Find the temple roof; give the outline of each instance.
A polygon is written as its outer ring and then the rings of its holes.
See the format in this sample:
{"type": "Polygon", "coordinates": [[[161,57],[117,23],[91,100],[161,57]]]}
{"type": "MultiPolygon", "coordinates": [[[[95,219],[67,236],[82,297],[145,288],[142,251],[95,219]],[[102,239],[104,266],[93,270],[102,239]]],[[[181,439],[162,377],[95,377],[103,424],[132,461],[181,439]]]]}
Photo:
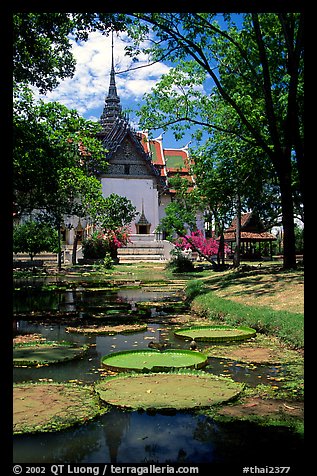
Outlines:
{"type": "MultiPolygon", "coordinates": [[[[149,139],[147,132],[141,132],[142,139],[141,143],[145,151],[151,153],[153,162],[160,171],[161,176],[165,179],[168,185],[168,179],[178,175],[187,180],[188,182],[188,190],[191,190],[194,186],[195,182],[195,178],[191,171],[192,159],[190,159],[188,152],[188,147],[186,146],[182,148],[163,148],[163,139],[161,135],[155,139],[149,139]]],[[[175,190],[169,188],[169,193],[175,193],[175,190]]]]}
{"type": "Polygon", "coordinates": [[[109,163],[117,161],[120,146],[125,146],[127,140],[131,143],[138,156],[141,157],[148,170],[149,174],[156,177],[159,188],[165,192],[174,193],[176,192],[168,187],[168,179],[176,175],[179,175],[188,181],[188,190],[192,190],[195,181],[190,169],[191,163],[188,153],[188,147],[177,149],[163,149],[162,135],[155,139],[149,139],[146,132],[137,133],[132,129],[126,116],[122,113],[122,109],[116,87],[114,63],[113,52],[113,34],[112,37],[112,53],[110,79],[108,93],[105,99],[105,105],[99,121],[102,127],[102,131],[97,135],[101,139],[106,150],[106,159],[109,163]]]}

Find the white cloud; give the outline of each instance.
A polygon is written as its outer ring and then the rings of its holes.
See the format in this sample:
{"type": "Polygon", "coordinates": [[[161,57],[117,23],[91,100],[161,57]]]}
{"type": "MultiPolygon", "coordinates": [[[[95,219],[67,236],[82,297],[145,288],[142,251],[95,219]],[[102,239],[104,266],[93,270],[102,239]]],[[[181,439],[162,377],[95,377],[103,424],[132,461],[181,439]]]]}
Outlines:
{"type": "MultiPolygon", "coordinates": [[[[82,115],[86,117],[91,116],[95,117],[96,112],[91,110],[100,109],[101,114],[109,85],[111,62],[111,37],[103,35],[98,32],[94,32],[89,35],[89,39],[85,42],[76,43],[73,39],[71,40],[73,52],[76,62],[76,70],[73,78],[68,78],[60,83],[58,87],[44,96],[37,96],[49,101],[57,101],[70,108],[76,109],[82,115]]],[[[143,94],[151,89],[160,78],[162,74],[168,72],[169,67],[160,62],[153,65],[116,75],[116,82],[118,94],[123,102],[134,102],[141,99],[143,94]]],[[[133,63],[131,58],[125,55],[125,47],[129,42],[127,35],[123,33],[119,36],[115,35],[114,40],[114,60],[116,72],[128,70],[129,68],[148,64],[148,58],[144,55],[140,55],[139,62],[133,63]]],[[[123,104],[124,109],[130,105],[123,104]]]]}

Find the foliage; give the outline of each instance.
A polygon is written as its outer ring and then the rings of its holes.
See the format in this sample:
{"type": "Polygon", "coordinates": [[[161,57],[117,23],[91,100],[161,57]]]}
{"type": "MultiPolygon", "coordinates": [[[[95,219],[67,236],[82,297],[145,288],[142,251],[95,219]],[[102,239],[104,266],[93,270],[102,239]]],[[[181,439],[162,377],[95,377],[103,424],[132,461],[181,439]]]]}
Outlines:
{"type": "Polygon", "coordinates": [[[33,220],[30,220],[22,224],[15,225],[13,229],[13,252],[18,253],[20,252],[29,254],[32,261],[35,255],[44,252],[57,252],[58,242],[58,236],[56,231],[51,226],[37,222],[33,220]]]}
{"type": "Polygon", "coordinates": [[[165,215],[161,220],[157,230],[163,231],[166,233],[167,239],[174,241],[176,237],[185,237],[188,231],[193,231],[197,229],[196,218],[197,220],[197,214],[202,208],[202,201],[197,194],[195,189],[191,191],[188,188],[188,183],[186,179],[183,179],[179,176],[175,176],[169,180],[169,185],[175,189],[176,193],[173,201],[166,206],[165,211],[165,215]]]}
{"type": "Polygon", "coordinates": [[[83,255],[85,259],[101,259],[105,258],[108,253],[108,244],[101,234],[96,232],[87,238],[83,240],[82,245],[82,249],[83,255]]]}
{"type": "Polygon", "coordinates": [[[304,250],[304,228],[300,228],[297,224],[295,227],[295,235],[296,251],[297,253],[302,254],[304,250]]]}
{"type": "Polygon", "coordinates": [[[59,84],[59,80],[74,76],[76,62],[72,52],[72,41],[87,41],[88,33],[97,30],[101,31],[107,35],[113,26],[118,30],[123,28],[122,20],[125,15],[117,13],[102,13],[98,15],[94,13],[38,12],[14,12],[12,28],[13,34],[13,69],[14,79],[18,82],[33,85],[39,88],[40,92],[44,93],[53,89],[59,84]]]}
{"type": "Polygon", "coordinates": [[[96,221],[103,230],[108,233],[112,230],[116,232],[122,228],[123,232],[125,227],[130,224],[137,214],[136,209],[132,204],[130,200],[123,196],[112,193],[107,197],[103,201],[100,205],[98,212],[98,216],[96,221]]]}
{"type": "MultiPolygon", "coordinates": [[[[67,216],[89,217],[94,220],[103,201],[101,184],[94,175],[106,167],[104,147],[95,137],[101,126],[78,116],[77,112],[57,103],[46,103],[42,101],[35,103],[32,92],[26,87],[19,86],[15,88],[13,129],[14,137],[13,160],[13,180],[14,202],[19,213],[30,213],[34,210],[38,210],[38,214],[43,221],[52,225],[59,231],[62,224],[67,216]]],[[[59,252],[59,268],[61,267],[60,254],[59,252]]]]}
{"type": "MultiPolygon", "coordinates": [[[[89,184],[98,181],[94,176],[97,171],[103,170],[106,166],[104,158],[105,153],[102,144],[93,137],[100,129],[99,125],[81,118],[76,111],[67,109],[64,105],[54,103],[35,102],[33,95],[29,89],[24,87],[16,87],[14,91],[14,104],[13,127],[14,140],[13,157],[13,178],[14,200],[19,212],[29,212],[35,209],[44,209],[59,220],[62,214],[74,214],[73,208],[80,209],[77,194],[83,192],[80,188],[86,177],[90,177],[89,184]],[[64,190],[65,186],[71,188],[69,197],[64,190]],[[77,182],[79,190],[75,190],[77,182]]],[[[87,204],[93,203],[90,196],[87,204]]]]}
{"type": "Polygon", "coordinates": [[[103,268],[108,269],[112,269],[113,267],[113,262],[110,254],[107,254],[104,259],[102,265],[103,268]]]}

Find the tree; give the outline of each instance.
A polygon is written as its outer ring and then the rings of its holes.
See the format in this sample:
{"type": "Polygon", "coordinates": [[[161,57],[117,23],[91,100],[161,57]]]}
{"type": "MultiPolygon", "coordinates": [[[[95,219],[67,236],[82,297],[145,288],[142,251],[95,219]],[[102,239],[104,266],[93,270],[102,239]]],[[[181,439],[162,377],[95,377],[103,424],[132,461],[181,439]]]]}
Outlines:
{"type": "Polygon", "coordinates": [[[113,259],[117,261],[117,249],[128,244],[130,232],[129,225],[138,213],[130,200],[125,197],[112,193],[109,196],[104,198],[102,202],[99,202],[97,209],[97,213],[94,221],[98,227],[102,232],[96,235],[102,240],[103,244],[102,248],[107,249],[113,259]]]}
{"type": "MultiPolygon", "coordinates": [[[[13,174],[14,200],[17,210],[22,214],[29,214],[36,209],[43,220],[55,227],[59,234],[59,248],[60,246],[60,228],[66,216],[76,215],[80,217],[89,216],[96,218],[99,204],[103,201],[101,185],[95,174],[106,167],[105,151],[101,143],[95,138],[96,132],[100,129],[100,125],[81,118],[76,111],[70,110],[58,103],[34,102],[33,95],[27,87],[18,87],[15,92],[13,127],[14,136],[13,163],[13,174]]],[[[61,264],[59,252],[59,269],[61,264]]]]}
{"type": "MultiPolygon", "coordinates": [[[[235,216],[239,217],[243,211],[247,211],[251,209],[259,214],[268,228],[277,223],[278,216],[280,211],[279,198],[276,185],[276,174],[272,165],[260,148],[247,144],[234,136],[225,136],[220,126],[231,126],[235,123],[230,110],[220,99],[219,106],[214,96],[213,100],[214,108],[214,123],[219,125],[219,130],[214,130],[212,135],[195,152],[195,162],[192,168],[195,175],[198,192],[205,200],[207,207],[214,219],[218,236],[222,237],[225,224],[235,216]]],[[[234,260],[234,265],[239,266],[240,236],[238,228],[236,234],[236,244],[234,260]]],[[[240,220],[235,221],[239,229],[240,220]]]]}
{"type": "Polygon", "coordinates": [[[14,199],[20,212],[29,212],[36,208],[45,208],[50,201],[52,194],[55,195],[59,184],[61,170],[76,167],[88,176],[93,176],[99,171],[106,168],[105,151],[99,140],[95,137],[100,128],[99,124],[84,119],[74,110],[70,110],[57,102],[47,103],[41,100],[36,103],[32,93],[29,89],[23,86],[17,86],[14,91],[13,130],[13,181],[14,199]]]}
{"type": "Polygon", "coordinates": [[[98,212],[98,217],[96,217],[96,222],[105,233],[108,229],[114,231],[121,228],[125,227],[131,223],[138,213],[130,200],[125,197],[121,196],[117,194],[112,193],[104,199],[104,201],[99,205],[98,212]]]}
{"type": "Polygon", "coordinates": [[[213,242],[207,242],[197,230],[197,213],[202,212],[204,205],[196,190],[188,191],[188,182],[180,177],[176,176],[170,180],[170,185],[177,191],[173,201],[165,207],[165,215],[161,220],[158,229],[163,230],[171,241],[175,241],[177,245],[181,244],[182,249],[184,249],[187,242],[187,247],[196,252],[202,257],[208,261],[214,266],[214,261],[211,256],[212,246],[213,242]]]}
{"type": "Polygon", "coordinates": [[[296,266],[293,204],[295,177],[297,199],[303,204],[303,164],[304,158],[303,135],[303,15],[299,13],[285,13],[243,14],[243,26],[239,29],[231,20],[230,14],[224,15],[229,27],[222,30],[214,21],[215,13],[136,13],[134,39],[139,42],[145,37],[146,27],[157,35],[150,50],[155,61],[161,58],[176,62],[182,61],[180,68],[185,68],[187,83],[178,81],[177,70],[173,70],[154,90],[152,95],[147,97],[147,110],[142,125],[150,129],[154,124],[148,117],[153,116],[157,128],[172,126],[177,134],[181,134],[183,128],[195,123],[209,133],[222,129],[224,136],[237,137],[246,144],[260,148],[274,166],[279,185],[284,233],[284,268],[291,268],[296,266]],[[209,116],[212,106],[212,94],[216,91],[235,119],[234,125],[226,124],[220,127],[209,116]],[[210,93],[206,95],[189,83],[204,85],[210,93]],[[137,30],[137,23],[143,20],[142,31],[137,30]]]}
{"type": "Polygon", "coordinates": [[[56,252],[58,247],[58,238],[56,230],[52,229],[49,225],[38,222],[34,220],[29,220],[22,224],[15,225],[13,229],[13,249],[14,253],[28,253],[32,262],[34,257],[34,256],[42,252],[56,252]]]}

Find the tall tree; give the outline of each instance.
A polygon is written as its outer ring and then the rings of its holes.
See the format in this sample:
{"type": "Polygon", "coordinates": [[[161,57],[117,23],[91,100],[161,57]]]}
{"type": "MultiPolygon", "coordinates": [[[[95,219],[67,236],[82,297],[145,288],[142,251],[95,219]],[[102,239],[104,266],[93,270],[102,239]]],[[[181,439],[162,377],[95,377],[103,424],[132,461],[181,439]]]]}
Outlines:
{"type": "Polygon", "coordinates": [[[15,92],[13,130],[14,134],[13,165],[13,183],[14,201],[18,212],[28,214],[35,210],[48,222],[54,226],[59,234],[59,248],[60,246],[60,228],[66,216],[96,216],[98,203],[103,200],[100,181],[95,177],[96,172],[104,169],[107,165],[104,158],[105,152],[103,146],[95,137],[96,133],[100,128],[98,124],[85,120],[78,115],[76,111],[69,110],[63,105],[56,103],[35,102],[32,94],[28,88],[19,86],[15,92]]]}
{"type": "MultiPolygon", "coordinates": [[[[154,46],[150,49],[154,60],[161,58],[182,62],[181,67],[187,72],[187,84],[180,83],[176,69],[157,86],[151,99],[147,97],[148,117],[155,110],[155,127],[166,127],[173,124],[177,133],[181,132],[181,123],[198,125],[210,133],[215,129],[219,129],[219,125],[213,122],[214,115],[210,116],[213,92],[216,91],[235,116],[238,127],[222,126],[224,135],[236,136],[247,144],[260,148],[273,165],[279,182],[284,233],[284,267],[289,268],[296,266],[293,204],[294,194],[294,176],[297,181],[297,198],[303,204],[303,164],[304,158],[303,135],[303,15],[299,13],[285,13],[243,14],[243,25],[239,27],[232,22],[230,14],[223,15],[228,24],[223,30],[215,21],[215,14],[207,13],[136,13],[135,41],[145,38],[146,24],[151,33],[154,46]],[[205,76],[199,83],[209,90],[209,94],[203,94],[189,84],[191,80],[198,85],[201,75],[205,76]],[[139,20],[144,22],[141,33],[136,27],[139,20]],[[157,35],[153,41],[153,32],[157,35]]],[[[153,122],[145,119],[142,125],[153,128],[153,122]]]]}

